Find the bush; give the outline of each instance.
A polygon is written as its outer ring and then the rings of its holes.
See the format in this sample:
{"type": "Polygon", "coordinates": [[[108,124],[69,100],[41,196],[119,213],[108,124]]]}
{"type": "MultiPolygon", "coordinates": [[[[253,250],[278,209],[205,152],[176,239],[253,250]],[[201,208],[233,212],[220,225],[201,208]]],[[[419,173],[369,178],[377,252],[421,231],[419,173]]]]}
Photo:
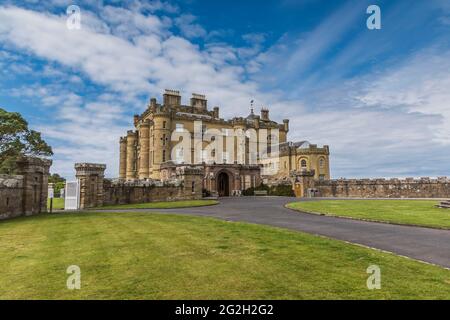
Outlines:
{"type": "Polygon", "coordinates": [[[202,191],[202,196],[205,197],[210,197],[211,195],[211,194],[208,189],[203,188],[202,191]]]}

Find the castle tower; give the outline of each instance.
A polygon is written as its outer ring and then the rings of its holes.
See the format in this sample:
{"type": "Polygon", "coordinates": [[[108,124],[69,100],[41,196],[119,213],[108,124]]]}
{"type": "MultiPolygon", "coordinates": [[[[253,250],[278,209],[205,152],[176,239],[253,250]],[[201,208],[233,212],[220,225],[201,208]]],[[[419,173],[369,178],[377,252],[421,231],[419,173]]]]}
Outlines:
{"type": "Polygon", "coordinates": [[[150,125],[150,121],[144,121],[139,124],[139,155],[140,159],[139,164],[138,175],[139,179],[144,179],[149,178],[149,145],[150,125]]]}
{"type": "Polygon", "coordinates": [[[126,162],[126,179],[129,180],[133,180],[137,178],[136,173],[136,167],[137,163],[136,154],[136,144],[137,136],[135,131],[129,130],[127,133],[127,137],[126,142],[127,140],[126,162]]]}
{"type": "Polygon", "coordinates": [[[159,173],[159,169],[161,164],[170,160],[171,160],[171,147],[170,149],[171,141],[171,121],[170,114],[163,109],[155,114],[154,115],[153,120],[154,124],[153,129],[154,140],[153,147],[153,168],[155,173],[152,174],[151,178],[156,179],[160,179],[159,173]]]}
{"type": "Polygon", "coordinates": [[[121,137],[120,140],[120,154],[119,173],[119,179],[126,179],[127,161],[127,137],[121,137]]]}

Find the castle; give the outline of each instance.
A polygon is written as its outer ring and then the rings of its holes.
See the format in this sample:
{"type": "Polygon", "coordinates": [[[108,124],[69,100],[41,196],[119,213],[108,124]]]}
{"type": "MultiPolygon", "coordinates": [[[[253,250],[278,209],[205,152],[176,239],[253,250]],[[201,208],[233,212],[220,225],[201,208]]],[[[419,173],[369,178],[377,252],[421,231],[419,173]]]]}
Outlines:
{"type": "Polygon", "coordinates": [[[296,170],[306,170],[314,172],[314,178],[321,180],[330,180],[329,157],[329,146],[319,147],[306,141],[296,142],[288,142],[289,120],[285,119],[280,123],[270,120],[268,109],[263,108],[260,115],[254,114],[253,109],[247,117],[235,117],[227,120],[220,118],[218,106],[209,111],[205,95],[192,94],[189,105],[182,105],[179,91],[165,90],[162,105],[153,97],[146,110],[140,115],[134,115],[134,130],[128,131],[126,136],[120,138],[120,161],[119,178],[125,181],[148,180],[167,180],[174,176],[177,168],[188,165],[201,167],[204,176],[202,188],[222,196],[235,195],[250,187],[256,187],[262,183],[271,184],[288,182],[290,173],[296,170]]]}

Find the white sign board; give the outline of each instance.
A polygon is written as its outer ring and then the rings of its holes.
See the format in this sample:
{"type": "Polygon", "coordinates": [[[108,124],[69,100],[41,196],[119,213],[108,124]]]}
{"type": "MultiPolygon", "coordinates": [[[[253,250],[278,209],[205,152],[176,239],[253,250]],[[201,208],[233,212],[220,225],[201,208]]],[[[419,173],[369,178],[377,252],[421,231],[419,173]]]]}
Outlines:
{"type": "Polygon", "coordinates": [[[49,188],[48,191],[48,198],[50,199],[54,198],[54,190],[53,188],[49,188]]]}
{"type": "Polygon", "coordinates": [[[80,192],[79,181],[73,181],[71,182],[66,182],[65,189],[65,210],[75,210],[79,209],[79,196],[80,192]]]}

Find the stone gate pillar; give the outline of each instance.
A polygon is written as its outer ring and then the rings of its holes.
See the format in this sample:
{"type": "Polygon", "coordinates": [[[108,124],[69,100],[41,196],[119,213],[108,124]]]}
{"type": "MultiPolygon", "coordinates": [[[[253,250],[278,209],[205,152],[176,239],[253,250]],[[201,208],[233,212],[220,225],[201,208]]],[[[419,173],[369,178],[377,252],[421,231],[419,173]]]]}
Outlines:
{"type": "Polygon", "coordinates": [[[17,164],[18,168],[17,173],[23,176],[23,186],[22,209],[23,215],[30,215],[47,212],[48,181],[49,171],[52,161],[50,160],[33,157],[24,157],[17,159],[17,164]]]}
{"type": "Polygon", "coordinates": [[[201,166],[183,166],[185,167],[180,167],[176,169],[176,174],[183,182],[183,198],[188,199],[201,199],[202,197],[203,179],[205,175],[204,170],[201,166]]]}
{"type": "Polygon", "coordinates": [[[315,170],[302,170],[300,171],[293,171],[290,175],[293,190],[297,198],[298,197],[308,197],[308,189],[314,188],[315,184],[314,177],[315,174],[315,170]]]}
{"type": "Polygon", "coordinates": [[[80,209],[102,206],[103,205],[104,189],[103,191],[104,173],[106,168],[106,164],[82,163],[76,163],[75,166],[76,173],[76,177],[79,181],[80,185],[80,209]]]}

